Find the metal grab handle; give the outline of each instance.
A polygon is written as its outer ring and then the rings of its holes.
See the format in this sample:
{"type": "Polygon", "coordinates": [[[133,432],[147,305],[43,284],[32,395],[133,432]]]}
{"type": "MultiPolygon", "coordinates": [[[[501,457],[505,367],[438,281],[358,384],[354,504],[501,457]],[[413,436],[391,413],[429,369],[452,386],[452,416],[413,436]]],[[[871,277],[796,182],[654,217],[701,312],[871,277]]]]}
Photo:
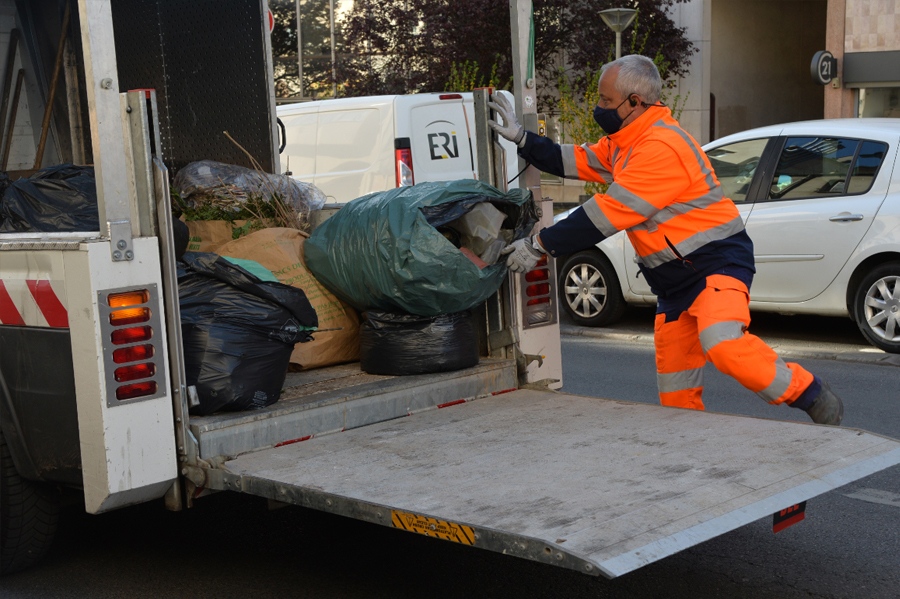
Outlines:
{"type": "Polygon", "coordinates": [[[851,215],[839,215],[828,218],[830,222],[850,222],[863,220],[864,216],[860,214],[855,214],[851,215]]]}

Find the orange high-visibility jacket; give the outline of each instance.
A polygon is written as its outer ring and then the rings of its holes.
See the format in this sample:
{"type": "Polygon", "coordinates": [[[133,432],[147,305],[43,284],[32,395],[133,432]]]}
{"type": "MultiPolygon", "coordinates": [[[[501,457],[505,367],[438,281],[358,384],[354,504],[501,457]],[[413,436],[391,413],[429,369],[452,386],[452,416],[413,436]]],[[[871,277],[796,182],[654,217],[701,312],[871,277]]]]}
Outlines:
{"type": "Polygon", "coordinates": [[[551,255],[558,256],[587,248],[621,230],[626,230],[638,256],[639,265],[653,291],[662,297],[684,289],[706,275],[732,264],[753,269],[752,243],[744,230],[743,222],[734,203],[725,196],[707,157],[693,138],[678,125],[667,107],[653,106],[629,125],[589,146],[557,145],[530,132],[520,155],[542,170],[568,178],[609,183],[606,193],[596,195],[566,219],[540,232],[540,240],[551,255]]]}

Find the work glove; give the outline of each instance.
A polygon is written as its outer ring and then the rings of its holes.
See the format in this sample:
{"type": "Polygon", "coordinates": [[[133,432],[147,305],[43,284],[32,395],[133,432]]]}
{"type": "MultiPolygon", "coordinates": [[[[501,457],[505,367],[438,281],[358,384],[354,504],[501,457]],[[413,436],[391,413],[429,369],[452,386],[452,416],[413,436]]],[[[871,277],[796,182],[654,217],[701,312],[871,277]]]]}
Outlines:
{"type": "Polygon", "coordinates": [[[536,237],[532,236],[514,242],[508,245],[501,251],[501,255],[505,255],[509,254],[506,264],[511,271],[519,273],[524,273],[533,270],[535,266],[542,256],[546,253],[535,238],[536,237]]]}
{"type": "Polygon", "coordinates": [[[517,120],[515,114],[515,109],[503,95],[497,93],[492,96],[497,102],[492,101],[488,102],[489,107],[496,111],[503,120],[503,125],[498,124],[496,121],[488,120],[488,125],[500,135],[520,147],[524,147],[525,137],[525,129],[517,120]]]}

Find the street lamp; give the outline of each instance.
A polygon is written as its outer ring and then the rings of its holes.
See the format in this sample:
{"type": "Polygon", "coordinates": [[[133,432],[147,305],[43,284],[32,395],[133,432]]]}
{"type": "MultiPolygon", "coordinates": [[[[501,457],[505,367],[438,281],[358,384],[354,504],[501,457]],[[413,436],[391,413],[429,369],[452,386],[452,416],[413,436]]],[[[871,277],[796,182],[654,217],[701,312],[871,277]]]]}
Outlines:
{"type": "Polygon", "coordinates": [[[621,55],[621,34],[633,21],[637,13],[636,9],[616,8],[600,11],[599,14],[608,27],[614,31],[616,35],[616,59],[619,59],[621,55]]]}

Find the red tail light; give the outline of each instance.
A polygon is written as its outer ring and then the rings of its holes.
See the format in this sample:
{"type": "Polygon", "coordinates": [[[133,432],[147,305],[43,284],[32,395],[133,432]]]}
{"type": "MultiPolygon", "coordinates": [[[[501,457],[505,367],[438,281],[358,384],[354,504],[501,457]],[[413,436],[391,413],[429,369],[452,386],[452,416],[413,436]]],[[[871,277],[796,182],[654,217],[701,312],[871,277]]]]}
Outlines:
{"type": "Polygon", "coordinates": [[[414,185],[414,177],[412,160],[411,149],[395,149],[396,167],[396,179],[397,187],[408,186],[414,185]]]}
{"type": "Polygon", "coordinates": [[[117,368],[113,376],[117,382],[124,382],[142,379],[152,377],[156,372],[156,368],[154,364],[150,363],[143,363],[117,368]]]}
{"type": "Polygon", "coordinates": [[[526,293],[529,297],[542,296],[547,296],[550,292],[550,287],[548,283],[540,283],[542,284],[529,285],[526,289],[526,293]]]}
{"type": "Polygon", "coordinates": [[[438,96],[440,100],[462,99],[462,95],[458,94],[442,94],[438,96]]]}
{"type": "Polygon", "coordinates": [[[152,329],[147,325],[142,327],[136,327],[114,330],[111,335],[112,344],[119,345],[141,342],[149,340],[152,336],[152,329]]]}
{"type": "Polygon", "coordinates": [[[148,381],[146,382],[136,383],[119,387],[116,390],[116,396],[118,400],[124,400],[147,396],[155,394],[158,388],[156,382],[152,381],[148,381]]]}
{"type": "Polygon", "coordinates": [[[116,349],[113,353],[113,361],[118,364],[133,362],[150,359],[154,356],[155,352],[153,345],[148,344],[116,349]]]}
{"type": "Polygon", "coordinates": [[[546,270],[534,270],[526,273],[525,278],[527,282],[532,282],[545,281],[549,279],[549,272],[546,270]]]}

